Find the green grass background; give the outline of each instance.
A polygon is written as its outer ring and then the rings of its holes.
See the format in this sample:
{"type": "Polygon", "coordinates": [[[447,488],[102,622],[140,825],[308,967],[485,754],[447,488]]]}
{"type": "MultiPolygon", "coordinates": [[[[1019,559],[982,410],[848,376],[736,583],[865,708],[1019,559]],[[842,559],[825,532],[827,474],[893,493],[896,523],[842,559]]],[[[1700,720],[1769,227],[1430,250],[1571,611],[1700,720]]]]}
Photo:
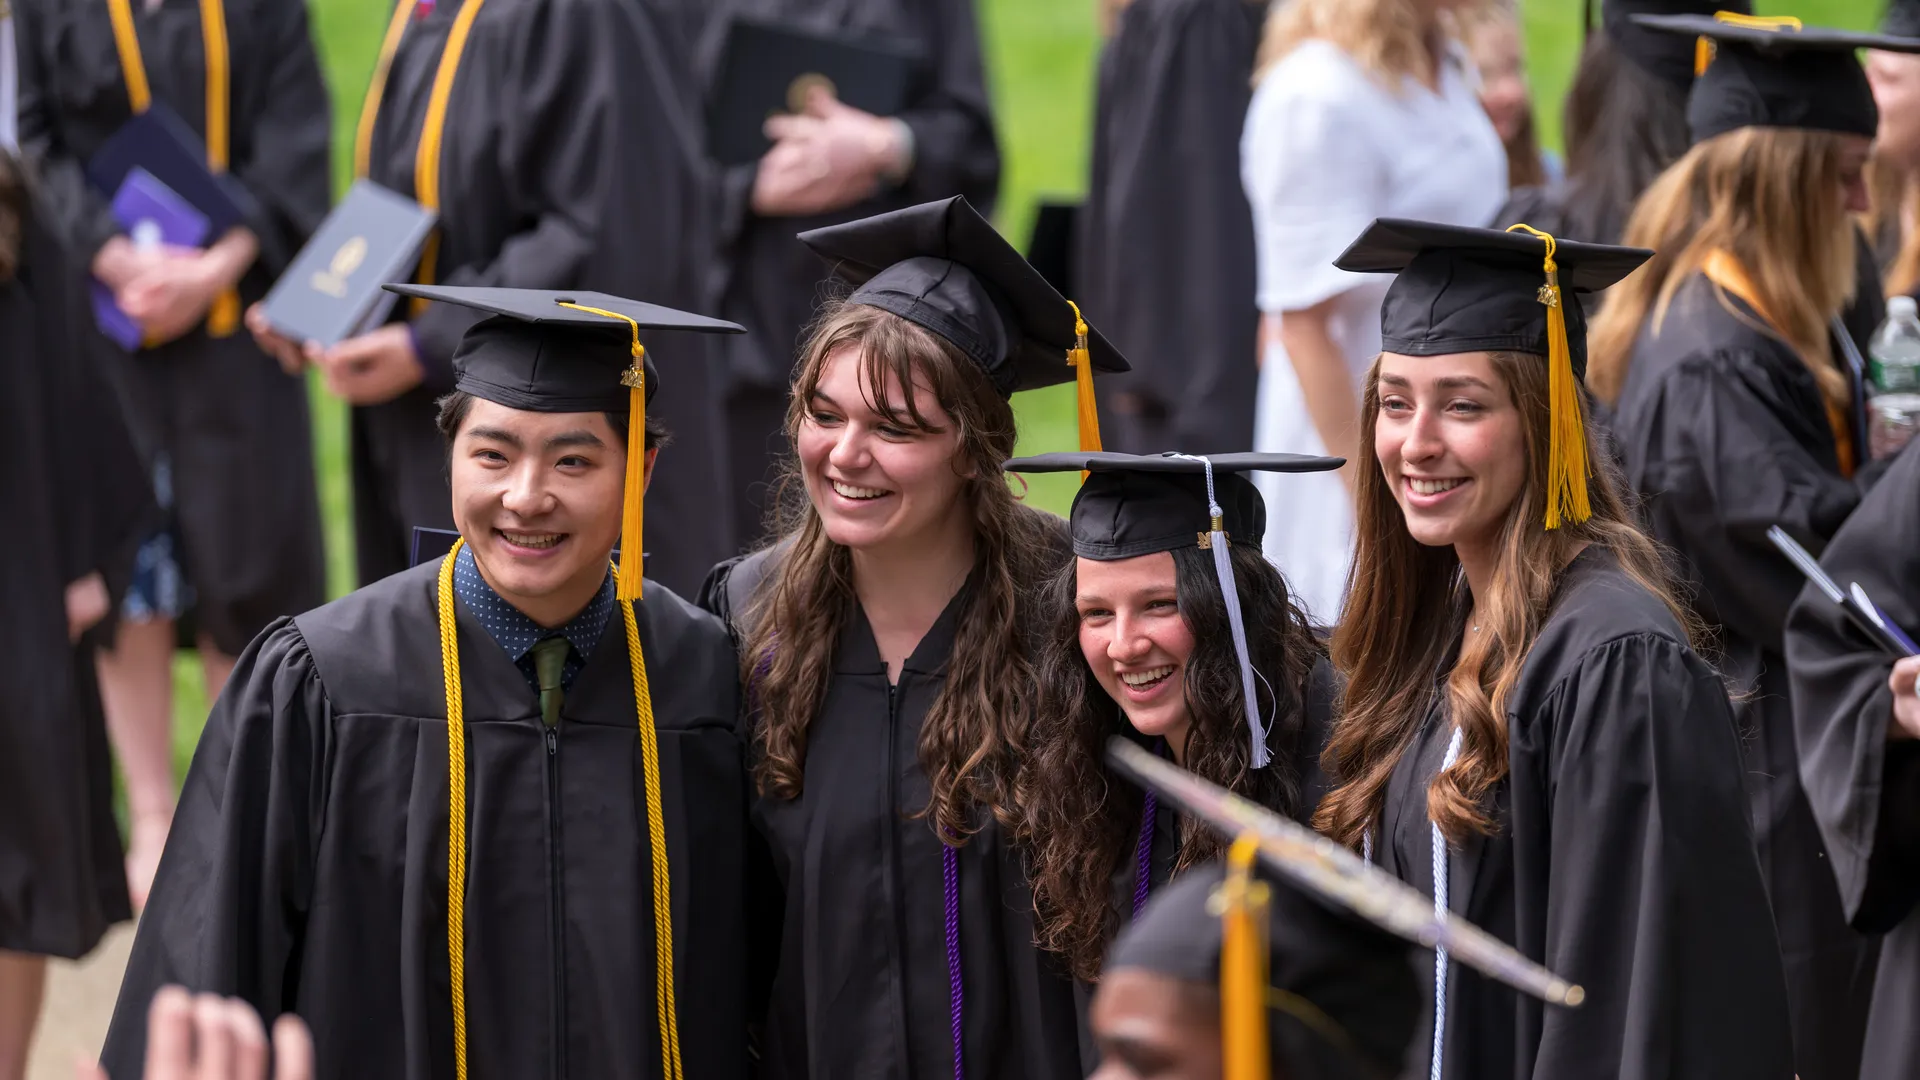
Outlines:
{"type": "MultiPolygon", "coordinates": [[[[1076,195],[1084,191],[1097,49],[1094,0],[977,0],[1005,167],[998,216],[1003,232],[1024,238],[1038,198],[1076,195]]],[[[309,0],[317,42],[333,94],[336,177],[345,182],[354,125],[390,8],[388,0],[309,0]]],[[[1580,47],[1580,0],[1521,0],[1539,127],[1546,146],[1559,146],[1560,107],[1580,47]]],[[[315,386],[313,393],[316,447],[327,533],[331,585],[337,595],[350,589],[353,578],[344,408],[315,386]]],[[[1074,444],[1071,386],[1021,395],[1016,401],[1025,452],[1074,444]]],[[[1765,14],[1796,14],[1811,24],[1867,29],[1876,21],[1884,0],[1765,0],[1757,6],[1765,14]]],[[[176,668],[176,751],[182,775],[206,713],[196,663],[185,653],[176,668]]],[[[1039,505],[1063,512],[1072,493],[1071,476],[1034,478],[1032,498],[1039,505]]]]}

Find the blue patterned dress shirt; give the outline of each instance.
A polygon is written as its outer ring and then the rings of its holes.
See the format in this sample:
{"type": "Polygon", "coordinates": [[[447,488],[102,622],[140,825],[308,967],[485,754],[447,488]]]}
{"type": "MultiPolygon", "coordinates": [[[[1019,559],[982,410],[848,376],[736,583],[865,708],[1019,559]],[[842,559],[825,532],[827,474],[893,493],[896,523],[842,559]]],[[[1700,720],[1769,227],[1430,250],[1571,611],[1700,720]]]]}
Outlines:
{"type": "Polygon", "coordinates": [[[482,578],[470,548],[463,545],[456,558],[453,585],[456,596],[516,664],[537,696],[540,688],[530,651],[536,643],[556,635],[564,636],[572,646],[563,668],[562,687],[570,690],[575,678],[584,667],[617,604],[614,576],[610,569],[598,593],[575,618],[556,630],[543,627],[505,600],[482,578]]]}

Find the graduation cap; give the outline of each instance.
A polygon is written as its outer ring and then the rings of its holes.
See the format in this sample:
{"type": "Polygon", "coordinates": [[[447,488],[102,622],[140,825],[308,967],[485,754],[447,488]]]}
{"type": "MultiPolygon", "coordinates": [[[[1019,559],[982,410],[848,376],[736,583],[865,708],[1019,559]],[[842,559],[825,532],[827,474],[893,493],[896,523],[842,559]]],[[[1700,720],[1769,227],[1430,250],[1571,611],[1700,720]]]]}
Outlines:
{"type": "Polygon", "coordinates": [[[1382,350],[1416,357],[1482,351],[1512,351],[1545,357],[1550,369],[1549,398],[1552,415],[1546,528],[1558,528],[1563,519],[1578,524],[1590,516],[1586,482],[1589,472],[1577,380],[1583,380],[1586,367],[1586,324],[1578,294],[1609,288],[1653,256],[1652,250],[1560,240],[1523,224],[1496,230],[1379,218],[1334,261],[1337,268],[1358,273],[1397,273],[1382,305],[1382,350]]]}
{"type": "Polygon", "coordinates": [[[1690,89],[1696,76],[1696,47],[1692,42],[1637,23],[1635,16],[1695,14],[1709,16],[1722,9],[1744,14],[1752,10],[1748,0],[1603,0],[1600,20],[1610,40],[1623,56],[1643,70],[1683,90],[1690,89]]]}
{"type": "Polygon", "coordinates": [[[1325,903],[1313,893],[1279,877],[1250,875],[1250,845],[1231,863],[1194,867],[1159,892],[1117,939],[1104,968],[1109,972],[1137,968],[1184,982],[1222,987],[1222,1023],[1234,1023],[1231,1043],[1242,1059],[1233,1064],[1299,1080],[1395,1076],[1422,1021],[1423,997],[1406,941],[1348,911],[1325,903]],[[1259,991],[1260,1001],[1242,1001],[1243,987],[1259,991]],[[1229,932],[1229,911],[1240,922],[1229,932]]]}
{"type": "Polygon", "coordinates": [[[1920,38],[1920,0],[1890,0],[1879,27],[1881,34],[1897,37],[1912,38],[1920,38]]]}
{"type": "Polygon", "coordinates": [[[1698,78],[1688,101],[1688,122],[1696,143],[1744,127],[1781,127],[1828,131],[1874,137],[1879,114],[1867,78],[1855,54],[1859,48],[1920,53],[1920,38],[1806,27],[1793,17],[1757,17],[1722,11],[1710,17],[1701,15],[1637,16],[1634,21],[1642,26],[1696,40],[1698,78]]]}
{"type": "Polygon", "coordinates": [[[1186,548],[1211,549],[1241,671],[1243,699],[1250,731],[1252,768],[1265,768],[1270,762],[1266,725],[1260,720],[1253,671],[1229,548],[1232,537],[1258,550],[1265,528],[1265,503],[1244,472],[1264,471],[1297,473],[1331,471],[1345,464],[1344,459],[1291,454],[1239,453],[1203,457],[1183,454],[1137,455],[1113,452],[1051,453],[1007,461],[1005,470],[1030,474],[1082,470],[1086,477],[1071,506],[1071,538],[1076,555],[1098,561],[1115,561],[1186,548]]]}
{"type": "Polygon", "coordinates": [[[1031,265],[961,195],[842,224],[800,233],[798,239],[831,265],[833,274],[855,287],[847,302],[880,308],[935,333],[983,368],[1000,395],[1076,380],[1081,450],[1100,449],[1092,375],[1130,371],[1127,360],[1031,265]]]}
{"type": "Polygon", "coordinates": [[[619,589],[623,603],[640,597],[646,405],[658,388],[658,374],[640,339],[644,329],[715,333],[745,333],[737,324],[597,292],[388,284],[385,288],[400,295],[470,308],[487,315],[467,330],[453,357],[456,389],[513,409],[538,412],[610,412],[630,414],[619,589]]]}

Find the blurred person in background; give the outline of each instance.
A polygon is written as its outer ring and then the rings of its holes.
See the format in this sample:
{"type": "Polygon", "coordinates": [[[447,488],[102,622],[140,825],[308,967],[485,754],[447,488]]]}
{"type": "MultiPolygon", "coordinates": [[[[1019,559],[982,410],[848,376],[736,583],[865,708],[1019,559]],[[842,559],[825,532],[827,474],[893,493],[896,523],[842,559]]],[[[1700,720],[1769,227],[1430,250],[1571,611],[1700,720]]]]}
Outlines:
{"type": "Polygon", "coordinates": [[[1257,372],[1254,240],[1251,214],[1240,181],[1240,137],[1248,104],[1255,51],[1267,5],[1261,0],[1107,0],[1106,10],[1113,32],[1100,58],[1088,200],[1078,223],[1077,301],[1136,366],[1102,387],[1102,445],[1121,452],[1152,453],[1173,445],[1197,454],[1244,451],[1252,445],[1257,372]]]}
{"type": "Polygon", "coordinates": [[[719,262],[714,269],[712,315],[745,325],[749,333],[724,343],[728,353],[725,421],[731,470],[725,485],[740,541],[750,547],[765,533],[770,488],[787,448],[785,429],[789,388],[804,331],[814,319],[826,277],[818,260],[795,237],[802,232],[961,194],[990,218],[1002,167],[985,82],[974,0],[713,0],[707,7],[696,56],[701,84],[709,98],[719,93],[730,27],[737,18],[752,19],[833,36],[881,38],[919,53],[922,61],[900,115],[881,118],[844,104],[824,87],[813,88],[799,114],[772,118],[766,128],[775,145],[759,161],[720,170],[719,262]]]}
{"type": "Polygon", "coordinates": [[[1490,0],[1479,8],[1464,10],[1459,17],[1459,32],[1478,71],[1477,93],[1507,152],[1509,186],[1513,188],[1559,183],[1565,173],[1559,156],[1539,146],[1527,72],[1522,27],[1513,0],[1490,0]]]}
{"type": "MultiPolygon", "coordinates": [[[[1258,304],[1263,316],[1254,449],[1356,458],[1361,378],[1379,350],[1379,311],[1386,281],[1336,270],[1332,259],[1377,216],[1479,226],[1490,223],[1506,198],[1508,162],[1501,140],[1474,93],[1472,66],[1442,16],[1476,7],[1478,0],[1290,0],[1274,7],[1265,28],[1242,146],[1243,179],[1255,224],[1258,304]]],[[[1265,551],[1276,561],[1312,620],[1328,623],[1337,616],[1352,549],[1351,464],[1340,473],[1258,481],[1265,499],[1290,509],[1267,533],[1265,551]]]]}
{"type": "Polygon", "coordinates": [[[239,326],[240,304],[262,297],[325,214],[329,204],[329,107],[303,5],[253,0],[67,2],[17,0],[21,144],[43,175],[46,218],[76,262],[87,266],[144,334],[144,344],[130,355],[107,346],[109,375],[120,385],[136,441],[148,462],[165,519],[142,546],[114,639],[99,661],[101,689],[126,785],[130,832],[127,872],[135,909],[143,905],[170,826],[174,797],[172,762],[173,660],[181,620],[196,635],[208,700],[218,695],[242,647],[273,619],[305,611],[324,600],[324,561],[305,382],[271,362],[239,326]],[[191,128],[242,210],[241,222],[203,248],[144,247],[129,235],[87,175],[88,164],[131,119],[154,103],[165,105],[191,128]]]}
{"type": "MultiPolygon", "coordinates": [[[[1874,156],[1867,170],[1873,206],[1862,219],[1883,277],[1886,295],[1920,293],[1920,228],[1916,228],[1916,217],[1920,215],[1920,56],[1870,49],[1863,61],[1880,114],[1874,156]]],[[[1920,37],[1920,0],[1892,0],[1880,27],[1882,33],[1902,37],[1920,37]]]]}

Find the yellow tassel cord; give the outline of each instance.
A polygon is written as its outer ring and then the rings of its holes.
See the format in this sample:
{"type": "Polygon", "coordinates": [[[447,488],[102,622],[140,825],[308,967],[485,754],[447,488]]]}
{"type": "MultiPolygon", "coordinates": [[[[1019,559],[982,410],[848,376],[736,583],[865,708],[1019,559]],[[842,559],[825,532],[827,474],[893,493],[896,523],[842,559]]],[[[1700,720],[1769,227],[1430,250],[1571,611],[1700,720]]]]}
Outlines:
{"type": "MultiPolygon", "coordinates": [[[[464,539],[454,544],[441,566],[438,579],[438,612],[446,692],[449,776],[448,941],[457,1080],[467,1080],[467,1066],[464,979],[464,903],[466,864],[466,775],[464,723],[453,594],[453,568],[464,539]]],[[[644,784],[652,867],[652,899],[656,946],[656,994],[665,1080],[684,1080],[678,1034],[669,863],[660,788],[659,750],[648,679],[634,608],[630,603],[621,603],[643,760],[644,784]]]]}
{"type": "MultiPolygon", "coordinates": [[[[466,0],[452,23],[437,66],[416,155],[414,173],[414,196],[419,205],[437,212],[441,208],[439,177],[446,116],[464,48],[484,0],[466,0]]],[[[363,103],[355,138],[355,177],[367,178],[371,168],[372,140],[394,57],[416,5],[416,0],[399,0],[385,33],[370,87],[363,103]]],[[[414,283],[435,283],[440,232],[436,226],[425,240],[414,283]]],[[[417,317],[430,302],[416,297],[410,301],[409,314],[417,317]]]]}
{"type": "MultiPolygon", "coordinates": [[[[1079,448],[1083,452],[1096,452],[1102,449],[1088,337],[1090,329],[1076,304],[1068,300],[1075,317],[1075,343],[1068,353],[1068,362],[1075,370],[1079,448]]],[[[1083,483],[1087,474],[1084,470],[1081,477],[1083,483]]]]}
{"type": "Polygon", "coordinates": [[[1226,877],[1214,898],[1223,924],[1220,972],[1223,1062],[1223,1080],[1269,1080],[1269,1058],[1267,1014],[1269,927],[1268,918],[1269,886],[1253,878],[1252,871],[1260,841],[1248,833],[1238,838],[1229,850],[1226,877]]]}
{"type": "MultiPolygon", "coordinates": [[[[1714,16],[1717,21],[1738,27],[1776,31],[1785,30],[1798,33],[1803,29],[1802,20],[1791,16],[1752,16],[1730,11],[1719,11],[1714,16]]],[[[1703,36],[1697,39],[1695,57],[1695,77],[1705,73],[1717,53],[1716,43],[1710,38],[1703,36]]]]}
{"type": "Polygon", "coordinates": [[[466,759],[463,704],[452,579],[457,555],[465,543],[458,539],[443,561],[438,575],[437,602],[445,692],[449,787],[449,823],[447,921],[451,1007],[454,1031],[454,1051],[457,1080],[468,1080],[464,983],[464,904],[466,869],[466,759]]]}
{"type": "Polygon", "coordinates": [[[621,376],[622,383],[629,389],[628,460],[623,500],[622,547],[618,579],[619,599],[623,602],[637,601],[642,597],[643,560],[642,543],[645,482],[645,424],[644,347],[640,341],[638,324],[632,318],[612,311],[562,301],[560,306],[626,322],[632,330],[631,365],[621,376]]]}
{"type": "MultiPolygon", "coordinates": [[[[230,69],[229,46],[222,0],[200,0],[205,70],[205,120],[208,169],[217,176],[228,172],[230,153],[230,69]]],[[[151,92],[129,0],[109,0],[109,12],[120,62],[132,112],[138,116],[151,107],[151,92]]],[[[229,337],[238,330],[241,309],[237,291],[228,288],[214,298],[205,321],[208,334],[217,338],[229,337]]]]}
{"type": "Polygon", "coordinates": [[[1550,427],[1547,504],[1544,527],[1555,530],[1564,523],[1581,524],[1591,516],[1588,486],[1590,471],[1579,387],[1573,372],[1566,324],[1563,292],[1558,281],[1556,257],[1557,243],[1552,235],[1520,223],[1506,230],[1526,232],[1543,240],[1546,248],[1543,266],[1547,281],[1536,294],[1539,302],[1547,307],[1550,427]]]}

